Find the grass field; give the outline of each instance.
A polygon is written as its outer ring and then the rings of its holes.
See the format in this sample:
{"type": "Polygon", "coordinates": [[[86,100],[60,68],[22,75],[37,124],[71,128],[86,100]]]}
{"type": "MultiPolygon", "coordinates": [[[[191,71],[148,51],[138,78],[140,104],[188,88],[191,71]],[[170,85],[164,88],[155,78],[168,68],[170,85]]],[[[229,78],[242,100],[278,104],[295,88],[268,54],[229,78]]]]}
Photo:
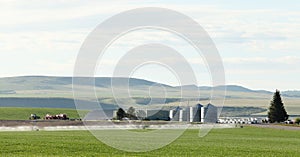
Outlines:
{"type": "Polygon", "coordinates": [[[213,129],[208,135],[203,138],[198,138],[198,130],[187,130],[179,139],[167,146],[154,151],[143,153],[133,153],[120,151],[110,147],[100,142],[87,131],[66,131],[46,132],[42,131],[38,132],[0,132],[0,152],[1,156],[256,156],[292,156],[299,156],[300,152],[300,131],[289,131],[250,127],[243,127],[245,128],[221,129],[213,129]]]}
{"type": "MultiPolygon", "coordinates": [[[[33,113],[36,114],[42,118],[48,113],[49,114],[53,114],[53,115],[61,113],[63,113],[67,114],[69,118],[79,118],[79,116],[77,112],[77,110],[73,109],[55,108],[25,108],[7,107],[0,107],[0,119],[3,120],[28,120],[29,116],[33,113]]],[[[86,112],[88,112],[87,110],[86,112]]]]}

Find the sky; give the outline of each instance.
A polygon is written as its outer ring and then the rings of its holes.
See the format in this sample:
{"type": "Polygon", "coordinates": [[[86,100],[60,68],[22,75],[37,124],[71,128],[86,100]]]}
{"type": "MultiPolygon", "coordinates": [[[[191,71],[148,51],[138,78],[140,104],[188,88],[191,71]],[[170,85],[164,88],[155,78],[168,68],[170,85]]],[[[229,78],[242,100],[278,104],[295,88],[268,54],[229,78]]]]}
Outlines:
{"type": "MultiPolygon", "coordinates": [[[[82,44],[90,32],[98,25],[115,14],[132,9],[143,7],[160,7],[174,10],[189,16],[200,24],[212,39],[222,58],[225,72],[226,84],[240,85],[254,89],[264,89],[273,91],[277,89],[284,90],[300,90],[300,67],[300,2],[295,0],[280,1],[272,0],[258,1],[260,0],[246,1],[231,0],[225,1],[179,1],[175,0],[169,1],[130,1],[126,0],[118,1],[91,1],[75,0],[71,1],[53,0],[40,1],[36,0],[20,1],[12,1],[0,0],[0,55],[1,77],[32,75],[72,76],[77,55],[82,44]]],[[[175,49],[185,57],[191,65],[197,77],[198,85],[211,85],[210,73],[201,57],[196,52],[191,45],[181,38],[169,32],[158,30],[138,30],[122,36],[108,47],[95,72],[96,76],[112,76],[115,66],[123,55],[131,49],[142,44],[155,42],[167,45],[175,49]]],[[[165,67],[153,64],[148,64],[137,68],[131,76],[173,85],[178,85],[178,81],[172,72],[165,67]]]]}

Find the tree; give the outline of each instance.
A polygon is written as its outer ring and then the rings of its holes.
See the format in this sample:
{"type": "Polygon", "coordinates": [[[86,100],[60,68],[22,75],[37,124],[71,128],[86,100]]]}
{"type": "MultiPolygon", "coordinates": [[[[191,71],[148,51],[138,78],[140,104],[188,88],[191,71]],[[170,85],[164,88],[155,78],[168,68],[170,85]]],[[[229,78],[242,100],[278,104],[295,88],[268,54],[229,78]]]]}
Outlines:
{"type": "Polygon", "coordinates": [[[119,108],[117,112],[117,120],[122,120],[125,116],[126,118],[126,112],[121,108],[119,108]]]}
{"type": "Polygon", "coordinates": [[[300,124],[300,118],[296,118],[295,121],[296,124],[300,124]]]}
{"type": "Polygon", "coordinates": [[[127,111],[127,117],[131,120],[137,119],[135,109],[132,107],[130,107],[127,111]]]}
{"type": "Polygon", "coordinates": [[[269,109],[268,116],[269,120],[271,123],[278,122],[283,122],[287,120],[289,116],[286,111],[284,107],[284,105],[281,98],[280,91],[278,90],[276,90],[275,94],[274,92],[273,100],[271,102],[269,109]]]}

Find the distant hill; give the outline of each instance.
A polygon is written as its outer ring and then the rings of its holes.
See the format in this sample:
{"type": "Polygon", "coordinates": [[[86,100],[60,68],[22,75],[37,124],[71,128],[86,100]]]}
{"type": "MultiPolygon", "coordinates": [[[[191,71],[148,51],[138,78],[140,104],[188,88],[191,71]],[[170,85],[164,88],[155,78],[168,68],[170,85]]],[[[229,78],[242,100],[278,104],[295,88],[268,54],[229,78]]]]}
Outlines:
{"type": "Polygon", "coordinates": [[[248,88],[242,86],[234,85],[227,85],[225,86],[217,86],[213,87],[205,86],[200,86],[199,89],[202,90],[213,90],[211,89],[218,90],[223,90],[224,88],[228,91],[243,92],[250,92],[265,93],[272,93],[272,92],[264,90],[252,90],[248,88]]]}
{"type": "MultiPolygon", "coordinates": [[[[257,98],[257,97],[272,94],[272,92],[264,90],[254,90],[241,86],[236,85],[216,86],[215,87],[190,85],[178,86],[174,87],[169,85],[154,82],[141,79],[133,78],[124,78],[116,77],[118,78],[102,77],[91,78],[83,77],[79,77],[75,79],[77,79],[79,83],[77,86],[84,95],[85,90],[90,89],[91,85],[87,83],[91,79],[95,79],[95,85],[97,92],[101,93],[98,97],[112,97],[111,86],[113,80],[114,86],[118,89],[122,90],[126,90],[125,83],[129,80],[129,86],[133,93],[133,97],[149,97],[149,91],[150,86],[154,91],[162,91],[161,87],[168,92],[168,97],[180,97],[180,88],[191,93],[186,95],[194,95],[198,90],[201,91],[202,98],[206,98],[210,96],[210,92],[212,89],[216,91],[221,91],[226,88],[228,97],[243,97],[245,93],[252,93],[251,95],[247,95],[248,98],[252,95],[257,98]]],[[[12,77],[0,78],[0,97],[54,97],[71,98],[73,97],[72,88],[72,77],[64,77],[42,76],[21,76],[19,77],[12,77]]],[[[283,91],[282,93],[284,96],[295,97],[300,97],[300,91],[283,91]]],[[[151,94],[157,94],[158,97],[161,96],[159,92],[151,92],[151,94]]]]}
{"type": "MultiPolygon", "coordinates": [[[[64,77],[42,76],[21,76],[19,77],[10,77],[0,78],[1,88],[0,93],[15,93],[12,91],[20,89],[26,90],[35,89],[33,90],[54,89],[61,88],[72,85],[72,77],[64,77]]],[[[211,89],[218,90],[223,90],[225,86],[227,91],[250,92],[256,92],[269,93],[269,91],[263,90],[253,90],[246,88],[242,86],[235,85],[217,86],[213,87],[205,86],[201,86],[197,87],[196,85],[183,85],[181,88],[190,89],[211,90],[211,89]]],[[[102,87],[106,88],[111,86],[112,79],[116,86],[120,86],[124,85],[123,82],[128,80],[128,78],[114,77],[115,78],[107,77],[95,77],[95,87],[102,87]]],[[[147,86],[158,85],[169,88],[179,88],[182,86],[177,86],[175,87],[168,85],[160,83],[144,80],[145,79],[130,78],[129,81],[130,86],[147,86]]],[[[86,80],[91,79],[86,77],[79,77],[78,80],[82,80],[82,84],[80,85],[85,85],[86,80]]],[[[300,91],[287,91],[287,93],[296,92],[300,93],[300,91]]]]}
{"type": "MultiPolygon", "coordinates": [[[[206,104],[211,101],[211,90],[214,89],[214,99],[223,99],[224,93],[223,89],[227,88],[225,106],[242,107],[254,107],[267,108],[274,92],[263,90],[254,90],[241,86],[236,85],[216,86],[216,87],[188,85],[174,87],[169,85],[164,84],[141,79],[133,78],[129,79],[129,89],[125,85],[129,78],[122,78],[99,77],[95,78],[80,77],[75,79],[77,79],[79,83],[74,87],[81,97],[80,100],[86,104],[86,108],[94,109],[94,94],[87,92],[95,89],[95,93],[99,101],[103,108],[110,109],[118,107],[111,89],[111,82],[113,79],[115,90],[119,93],[122,98],[121,103],[125,106],[131,106],[132,104],[143,105],[148,105],[151,103],[159,107],[159,106],[167,104],[173,106],[201,103],[206,104]],[[95,79],[95,88],[88,83],[91,79],[95,79]],[[129,90],[130,94],[131,98],[127,98],[129,90]],[[185,92],[181,94],[181,88],[185,92]]],[[[75,108],[72,84],[72,77],[35,76],[22,76],[18,77],[12,77],[0,78],[0,107],[24,107],[47,108],[75,108]]],[[[283,91],[282,94],[287,105],[288,113],[298,114],[299,109],[298,105],[300,102],[300,91],[283,91]]]]}
{"type": "Polygon", "coordinates": [[[288,90],[290,91],[285,91],[281,92],[282,95],[288,97],[300,97],[300,91],[298,90],[288,90]]]}
{"type": "MultiPolygon", "coordinates": [[[[60,87],[60,88],[64,86],[72,85],[72,77],[64,77],[42,76],[21,76],[19,77],[12,77],[0,78],[1,87],[1,91],[9,91],[12,89],[23,89],[27,90],[32,89],[55,89],[56,87],[60,87]]],[[[119,86],[123,85],[123,82],[128,80],[127,78],[123,78],[113,77],[115,78],[107,77],[96,77],[95,80],[95,86],[100,87],[110,87],[111,85],[111,81],[113,80],[114,85],[119,86]]],[[[167,87],[171,87],[171,86],[163,84],[153,82],[141,79],[131,78],[130,77],[130,82],[129,82],[131,86],[150,86],[154,84],[158,84],[167,87]]],[[[77,77],[78,82],[83,83],[80,85],[87,85],[84,83],[91,79],[92,78],[84,77],[77,77]]]]}

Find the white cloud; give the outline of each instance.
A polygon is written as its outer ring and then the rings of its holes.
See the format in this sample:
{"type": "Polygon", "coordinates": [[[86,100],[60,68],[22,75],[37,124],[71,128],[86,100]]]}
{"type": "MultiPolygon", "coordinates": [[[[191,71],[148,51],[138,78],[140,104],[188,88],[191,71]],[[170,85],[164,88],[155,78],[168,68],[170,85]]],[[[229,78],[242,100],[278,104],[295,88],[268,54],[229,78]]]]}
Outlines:
{"type": "Polygon", "coordinates": [[[272,57],[256,57],[248,58],[240,57],[224,58],[223,60],[225,64],[234,64],[232,65],[241,64],[254,64],[252,65],[259,64],[281,64],[300,65],[300,57],[296,56],[283,56],[281,57],[274,58],[272,57]]]}
{"type": "MultiPolygon", "coordinates": [[[[224,59],[224,63],[229,73],[240,78],[241,80],[246,79],[250,75],[264,75],[264,71],[269,70],[269,74],[277,72],[270,70],[271,65],[282,64],[285,69],[284,74],[292,73],[295,68],[300,66],[300,58],[298,53],[300,50],[300,11],[279,11],[270,7],[267,9],[250,9],[244,10],[234,7],[227,9],[220,5],[216,4],[209,5],[195,4],[171,2],[173,3],[155,1],[144,3],[133,1],[91,1],[87,2],[78,0],[74,1],[49,0],[41,2],[41,1],[34,0],[32,1],[0,1],[0,26],[1,30],[0,35],[0,58],[4,60],[0,62],[1,66],[8,67],[9,70],[3,70],[0,76],[7,75],[29,74],[40,73],[55,73],[57,68],[58,74],[69,74],[72,70],[72,65],[75,60],[77,52],[88,33],[99,23],[111,16],[126,10],[142,7],[163,7],[176,10],[185,14],[196,20],[209,34],[216,43],[219,50],[224,59]]],[[[153,32],[148,34],[144,32],[136,32],[127,37],[119,38],[123,41],[111,47],[115,55],[104,60],[104,65],[111,66],[116,62],[113,60],[118,58],[119,53],[116,52],[135,46],[146,41],[154,41],[175,46],[176,50],[185,53],[189,63],[196,65],[203,66],[204,64],[201,58],[199,59],[190,54],[194,50],[179,38],[166,32],[153,32]]],[[[105,70],[108,74],[111,71],[105,70]]],[[[294,78],[299,79],[298,75],[294,78]]]]}
{"type": "Polygon", "coordinates": [[[68,51],[73,50],[71,51],[78,49],[81,43],[86,35],[87,31],[81,30],[83,31],[77,30],[67,30],[65,31],[54,31],[50,32],[46,31],[22,32],[20,32],[0,33],[0,42],[5,44],[0,47],[0,51],[3,52],[16,52],[21,51],[29,53],[51,51],[49,52],[54,53],[58,51],[68,51]]]}

